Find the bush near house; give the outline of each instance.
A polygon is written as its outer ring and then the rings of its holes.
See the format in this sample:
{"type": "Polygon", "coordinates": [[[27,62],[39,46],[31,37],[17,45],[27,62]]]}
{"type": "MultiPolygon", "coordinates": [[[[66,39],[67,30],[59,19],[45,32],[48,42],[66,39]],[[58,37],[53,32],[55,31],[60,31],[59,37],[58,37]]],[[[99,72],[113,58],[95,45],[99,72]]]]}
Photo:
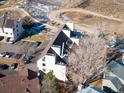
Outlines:
{"type": "Polygon", "coordinates": [[[68,91],[68,88],[66,84],[60,83],[59,82],[55,77],[53,74],[53,72],[50,72],[45,75],[44,76],[44,77],[41,83],[42,84],[41,89],[41,93],[66,93],[70,93],[66,91],[68,91]]]}
{"type": "Polygon", "coordinates": [[[23,19],[23,28],[28,28],[33,27],[31,26],[35,23],[34,22],[33,23],[30,16],[25,16],[23,19]]]}

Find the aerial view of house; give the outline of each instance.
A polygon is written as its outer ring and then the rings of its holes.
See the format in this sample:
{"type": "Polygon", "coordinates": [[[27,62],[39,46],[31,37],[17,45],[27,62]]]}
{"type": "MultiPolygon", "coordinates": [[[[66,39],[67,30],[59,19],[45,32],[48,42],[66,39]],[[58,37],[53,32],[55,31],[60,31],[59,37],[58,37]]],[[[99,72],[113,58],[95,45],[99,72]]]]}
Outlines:
{"type": "Polygon", "coordinates": [[[14,42],[21,37],[21,36],[24,32],[24,30],[22,26],[22,20],[21,19],[15,20],[8,19],[8,17],[6,16],[2,16],[0,19],[0,33],[1,39],[3,36],[3,39],[7,39],[4,41],[9,42],[11,42],[9,43],[14,42]]]}
{"type": "Polygon", "coordinates": [[[0,93],[124,93],[124,29],[124,0],[0,0],[0,93]]]}
{"type": "Polygon", "coordinates": [[[78,32],[74,31],[73,26],[73,24],[69,23],[71,24],[66,23],[68,24],[65,24],[63,28],[57,33],[53,39],[48,45],[44,51],[44,55],[42,54],[41,53],[41,57],[37,62],[37,63],[39,70],[44,72],[45,73],[49,73],[47,72],[53,71],[53,72],[57,79],[58,78],[60,80],[65,81],[67,80],[66,73],[66,66],[68,63],[68,53],[69,49],[73,44],[77,44],[78,47],[79,43],[79,37],[81,36],[81,32],[78,32]]]}

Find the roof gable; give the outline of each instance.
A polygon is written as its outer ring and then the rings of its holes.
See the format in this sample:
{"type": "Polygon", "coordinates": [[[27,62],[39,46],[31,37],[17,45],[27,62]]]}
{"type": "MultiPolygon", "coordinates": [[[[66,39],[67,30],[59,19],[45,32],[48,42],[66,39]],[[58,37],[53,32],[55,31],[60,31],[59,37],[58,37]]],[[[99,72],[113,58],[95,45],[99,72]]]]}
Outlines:
{"type": "MultiPolygon", "coordinates": [[[[108,77],[102,80],[105,81],[103,80],[107,81],[113,85],[113,87],[117,88],[115,89],[117,90],[121,89],[122,85],[121,81],[116,77],[108,77]]],[[[107,86],[110,87],[112,86],[107,86]]]]}

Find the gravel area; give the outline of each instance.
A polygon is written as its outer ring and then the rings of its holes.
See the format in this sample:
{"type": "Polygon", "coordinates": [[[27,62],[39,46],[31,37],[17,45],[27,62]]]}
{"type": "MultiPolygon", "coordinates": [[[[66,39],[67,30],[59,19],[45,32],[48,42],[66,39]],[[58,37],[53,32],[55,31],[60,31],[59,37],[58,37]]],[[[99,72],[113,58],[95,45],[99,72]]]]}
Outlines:
{"type": "Polygon", "coordinates": [[[53,1],[49,0],[26,0],[25,5],[23,5],[25,10],[29,12],[30,15],[34,18],[39,20],[40,21],[48,21],[49,19],[49,18],[48,14],[53,10],[57,8],[61,3],[60,1],[62,0],[51,0],[53,1]]]}

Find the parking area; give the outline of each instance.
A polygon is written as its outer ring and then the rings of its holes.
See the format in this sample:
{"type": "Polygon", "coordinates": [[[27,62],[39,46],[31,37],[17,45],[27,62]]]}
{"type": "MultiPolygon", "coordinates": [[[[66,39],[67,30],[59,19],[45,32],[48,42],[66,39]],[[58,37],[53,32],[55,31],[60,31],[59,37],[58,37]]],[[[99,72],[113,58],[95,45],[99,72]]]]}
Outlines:
{"type": "Polygon", "coordinates": [[[23,41],[19,41],[13,44],[5,43],[0,42],[0,52],[6,52],[4,51],[11,52],[22,54],[26,53],[26,52],[30,54],[30,49],[33,49],[31,50],[38,48],[36,47],[40,46],[41,42],[37,42],[23,41]]]}
{"type": "Polygon", "coordinates": [[[21,40],[16,42],[13,44],[2,42],[0,42],[0,71],[3,71],[1,72],[0,73],[1,73],[5,75],[7,72],[7,74],[11,74],[16,73],[12,71],[16,71],[15,67],[16,63],[17,65],[21,63],[22,62],[26,62],[23,64],[27,64],[25,65],[28,69],[29,68],[35,71],[37,70],[36,61],[39,56],[42,52],[53,37],[54,37],[55,33],[56,32],[51,32],[51,29],[47,29],[38,34],[27,37],[21,40]],[[9,65],[9,69],[8,67],[9,65]]]}
{"type": "Polygon", "coordinates": [[[23,41],[19,41],[13,44],[6,43],[0,42],[0,64],[10,64],[15,63],[23,57],[23,60],[26,61],[31,61],[34,57],[35,59],[35,55],[33,55],[38,53],[42,50],[41,45],[42,47],[42,42],[35,41],[33,42],[29,41],[25,41],[21,40],[23,41]]]}

